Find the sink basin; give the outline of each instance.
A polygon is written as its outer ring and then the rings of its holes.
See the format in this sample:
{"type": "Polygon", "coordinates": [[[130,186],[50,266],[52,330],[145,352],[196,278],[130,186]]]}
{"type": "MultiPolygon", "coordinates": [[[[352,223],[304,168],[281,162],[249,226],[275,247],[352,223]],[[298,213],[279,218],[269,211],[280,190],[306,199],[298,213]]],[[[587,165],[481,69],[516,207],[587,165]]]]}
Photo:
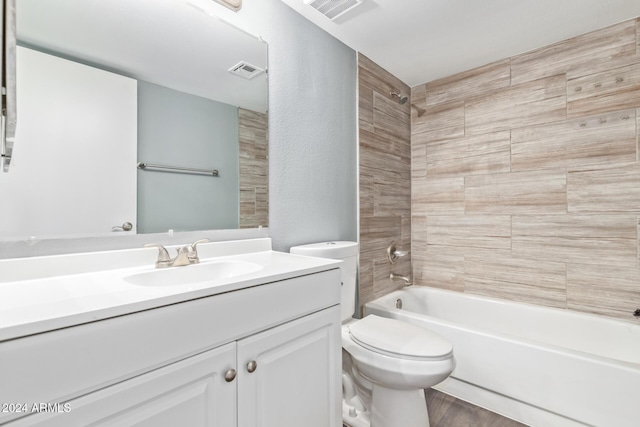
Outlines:
{"type": "Polygon", "coordinates": [[[208,282],[235,277],[255,272],[263,268],[262,265],[250,262],[240,261],[220,261],[218,262],[205,262],[198,264],[180,267],[172,267],[164,269],[159,269],[142,273],[135,274],[125,277],[124,280],[134,285],[159,287],[168,286],[186,285],[203,282],[208,282]]]}

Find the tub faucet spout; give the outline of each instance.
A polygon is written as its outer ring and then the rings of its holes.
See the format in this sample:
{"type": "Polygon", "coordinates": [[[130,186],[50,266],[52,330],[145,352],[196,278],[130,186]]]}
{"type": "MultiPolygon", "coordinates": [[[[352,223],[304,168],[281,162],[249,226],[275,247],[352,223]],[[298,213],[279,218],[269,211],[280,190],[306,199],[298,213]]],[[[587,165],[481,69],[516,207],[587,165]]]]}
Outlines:
{"type": "Polygon", "coordinates": [[[390,273],[390,279],[392,282],[396,280],[400,280],[404,281],[405,286],[409,286],[413,285],[411,277],[411,274],[404,276],[398,274],[392,273],[390,273]]]}

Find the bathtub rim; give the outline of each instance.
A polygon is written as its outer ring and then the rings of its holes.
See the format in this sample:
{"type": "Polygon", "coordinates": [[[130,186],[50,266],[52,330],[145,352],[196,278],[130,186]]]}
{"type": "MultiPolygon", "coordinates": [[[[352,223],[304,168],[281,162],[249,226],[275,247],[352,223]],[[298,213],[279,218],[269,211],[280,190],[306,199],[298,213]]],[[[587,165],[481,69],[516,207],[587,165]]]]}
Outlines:
{"type": "MultiPolygon", "coordinates": [[[[565,309],[543,306],[517,301],[506,300],[497,298],[459,292],[445,289],[422,286],[412,286],[399,289],[364,304],[363,309],[364,315],[371,314],[370,308],[376,310],[376,315],[380,312],[388,312],[414,318],[425,317],[437,324],[468,332],[478,333],[484,336],[488,336],[520,342],[527,346],[539,349],[546,349],[555,353],[568,353],[575,357],[625,369],[635,373],[640,372],[640,360],[636,362],[618,359],[558,345],[546,342],[523,337],[516,335],[480,327],[472,327],[459,323],[395,307],[395,301],[404,293],[409,293],[413,290],[446,294],[468,298],[481,301],[488,301],[492,303],[524,305],[536,309],[546,309],[566,313],[565,309]]],[[[585,316],[614,323],[624,327],[636,327],[640,329],[640,324],[636,325],[634,323],[595,314],[571,311],[571,315],[585,316]]]]}

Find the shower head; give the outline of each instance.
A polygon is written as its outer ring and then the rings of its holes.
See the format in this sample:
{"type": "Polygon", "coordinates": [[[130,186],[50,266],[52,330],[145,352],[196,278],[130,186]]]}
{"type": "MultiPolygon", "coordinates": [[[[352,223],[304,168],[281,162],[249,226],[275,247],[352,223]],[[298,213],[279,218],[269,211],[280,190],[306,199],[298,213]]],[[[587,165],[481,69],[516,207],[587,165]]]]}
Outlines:
{"type": "Polygon", "coordinates": [[[394,97],[398,98],[398,101],[400,105],[404,104],[408,101],[408,97],[399,93],[393,92],[391,92],[391,96],[394,97]]]}

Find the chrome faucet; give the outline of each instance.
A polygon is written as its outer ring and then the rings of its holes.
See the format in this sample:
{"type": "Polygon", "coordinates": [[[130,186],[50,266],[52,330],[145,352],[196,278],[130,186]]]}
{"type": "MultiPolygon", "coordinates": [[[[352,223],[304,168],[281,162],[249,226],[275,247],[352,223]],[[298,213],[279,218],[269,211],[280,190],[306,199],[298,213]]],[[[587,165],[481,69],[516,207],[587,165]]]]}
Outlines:
{"type": "Polygon", "coordinates": [[[155,264],[156,268],[161,268],[183,266],[199,263],[199,258],[197,250],[197,244],[209,242],[209,239],[201,239],[191,244],[178,248],[176,256],[172,259],[167,250],[163,245],[157,244],[145,244],[144,247],[158,247],[158,258],[155,264]]]}
{"type": "Polygon", "coordinates": [[[412,281],[411,274],[404,276],[393,273],[392,274],[391,272],[389,277],[391,281],[397,280],[401,280],[404,281],[405,286],[409,286],[413,285],[412,281]]]}

